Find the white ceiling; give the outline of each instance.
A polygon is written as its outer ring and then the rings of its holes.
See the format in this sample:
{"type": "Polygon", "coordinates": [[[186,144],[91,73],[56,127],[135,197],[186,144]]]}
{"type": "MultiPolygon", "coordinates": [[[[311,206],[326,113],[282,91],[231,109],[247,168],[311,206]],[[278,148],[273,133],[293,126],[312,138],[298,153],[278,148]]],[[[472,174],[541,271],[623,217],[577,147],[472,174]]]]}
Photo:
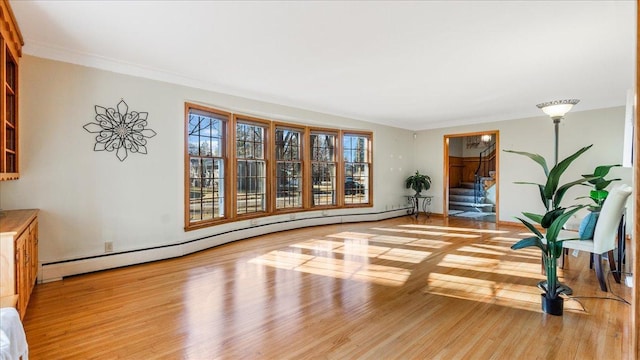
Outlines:
{"type": "Polygon", "coordinates": [[[576,98],[581,100],[574,111],[625,105],[627,90],[633,88],[636,37],[635,0],[617,1],[352,1],[283,2],[155,1],[44,1],[10,0],[25,41],[23,53],[139,76],[414,130],[542,115],[535,105],[549,100],[576,98]]]}

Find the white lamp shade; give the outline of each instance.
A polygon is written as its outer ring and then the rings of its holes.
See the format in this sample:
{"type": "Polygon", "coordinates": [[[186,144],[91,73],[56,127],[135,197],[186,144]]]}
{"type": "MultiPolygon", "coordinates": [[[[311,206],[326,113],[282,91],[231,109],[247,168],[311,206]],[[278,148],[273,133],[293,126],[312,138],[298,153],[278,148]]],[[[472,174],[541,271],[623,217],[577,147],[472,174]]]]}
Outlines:
{"type": "Polygon", "coordinates": [[[568,100],[559,100],[538,104],[537,107],[541,109],[544,113],[548,115],[552,118],[562,118],[566,113],[570,111],[573,106],[580,101],[576,99],[570,99],[568,100]]]}
{"type": "Polygon", "coordinates": [[[543,112],[551,117],[562,117],[574,106],[571,104],[561,104],[557,105],[553,105],[542,108],[543,112]]]}

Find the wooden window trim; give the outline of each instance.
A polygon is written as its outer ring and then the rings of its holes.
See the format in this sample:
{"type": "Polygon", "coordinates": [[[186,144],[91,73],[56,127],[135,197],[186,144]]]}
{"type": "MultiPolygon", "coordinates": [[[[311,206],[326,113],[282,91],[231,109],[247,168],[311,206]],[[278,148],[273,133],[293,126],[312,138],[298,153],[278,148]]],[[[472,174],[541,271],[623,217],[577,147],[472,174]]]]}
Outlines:
{"type": "Polygon", "coordinates": [[[273,140],[271,156],[273,160],[273,165],[270,170],[273,181],[270,184],[271,191],[274,195],[270,212],[279,214],[288,213],[299,212],[309,208],[310,205],[305,194],[308,190],[308,186],[305,181],[309,172],[308,166],[305,156],[307,152],[308,141],[307,137],[308,133],[308,127],[300,125],[296,125],[282,122],[274,121],[272,124],[272,129],[271,138],[273,140]],[[294,208],[286,208],[278,209],[276,204],[277,200],[277,173],[277,165],[276,146],[275,142],[276,136],[276,131],[279,129],[288,129],[300,132],[300,148],[301,154],[300,159],[302,176],[301,174],[302,186],[302,206],[294,208]]]}
{"type": "Polygon", "coordinates": [[[190,165],[188,125],[189,121],[189,113],[191,109],[203,111],[218,115],[222,117],[226,117],[226,122],[223,133],[224,141],[223,153],[225,178],[224,179],[224,188],[228,190],[230,181],[229,172],[230,162],[229,158],[230,128],[232,117],[231,113],[216,109],[192,103],[185,103],[185,111],[184,116],[185,120],[184,127],[184,209],[185,231],[195,230],[221,224],[232,221],[230,210],[230,200],[225,192],[224,206],[225,216],[221,218],[191,222],[190,219],[190,165]]]}
{"type": "MultiPolygon", "coordinates": [[[[341,141],[344,136],[354,135],[355,136],[366,137],[368,140],[368,158],[369,172],[368,177],[369,181],[368,188],[368,203],[349,204],[343,203],[344,208],[360,208],[373,207],[373,132],[369,131],[345,130],[341,130],[341,141]]],[[[345,167],[344,160],[344,156],[340,157],[341,164],[340,166],[343,172],[345,167]]],[[[343,189],[341,193],[342,195],[341,197],[343,202],[345,194],[343,189]]],[[[343,180],[345,179],[345,175],[343,173],[343,180]]],[[[341,181],[342,185],[344,186],[344,181],[341,181]]]]}
{"type": "Polygon", "coordinates": [[[230,155],[232,165],[232,172],[231,203],[232,212],[229,215],[238,220],[243,220],[267,216],[272,213],[271,208],[273,207],[271,199],[272,195],[270,184],[274,181],[270,174],[271,164],[272,143],[272,139],[271,135],[273,122],[268,120],[250,116],[238,114],[233,114],[232,135],[230,145],[232,148],[230,155]],[[264,127],[264,137],[263,142],[264,146],[263,153],[265,165],[265,205],[263,211],[254,212],[242,214],[237,214],[237,170],[238,160],[236,151],[237,137],[237,123],[264,127]]]}
{"type": "Polygon", "coordinates": [[[341,194],[343,186],[342,186],[340,181],[343,177],[341,166],[341,158],[340,154],[342,153],[341,144],[341,131],[337,129],[318,127],[309,127],[308,136],[307,141],[309,145],[309,151],[306,153],[309,164],[309,170],[310,170],[308,178],[309,183],[308,192],[309,209],[314,210],[336,209],[341,207],[342,197],[338,195],[341,194]],[[334,161],[336,165],[336,172],[335,176],[336,180],[336,200],[335,204],[323,205],[313,205],[313,189],[312,178],[313,176],[312,172],[313,160],[311,159],[312,149],[311,136],[315,134],[335,135],[335,149],[334,151],[335,157],[334,161]]]}

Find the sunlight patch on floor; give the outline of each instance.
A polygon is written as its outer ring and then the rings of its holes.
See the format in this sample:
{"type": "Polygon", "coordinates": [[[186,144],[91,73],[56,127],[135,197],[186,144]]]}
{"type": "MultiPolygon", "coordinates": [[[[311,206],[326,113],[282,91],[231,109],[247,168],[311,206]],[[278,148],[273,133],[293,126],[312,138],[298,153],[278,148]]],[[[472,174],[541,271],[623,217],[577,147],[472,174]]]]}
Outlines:
{"type": "Polygon", "coordinates": [[[542,279],[540,272],[540,264],[525,263],[478,257],[451,254],[447,254],[438,264],[438,266],[454,269],[459,269],[479,272],[513,276],[534,279],[542,279]]]}
{"type": "Polygon", "coordinates": [[[376,235],[374,234],[367,233],[353,232],[343,232],[335,234],[327,235],[327,237],[346,239],[368,239],[376,235]]]}
{"type": "Polygon", "coordinates": [[[353,261],[317,256],[295,253],[288,253],[285,251],[273,251],[249,260],[249,263],[282,269],[289,270],[341,279],[348,279],[378,284],[388,286],[400,286],[404,284],[411,274],[410,270],[402,268],[383,265],[371,264],[353,261]]]}
{"type": "MultiPolygon", "coordinates": [[[[436,249],[440,249],[452,244],[452,242],[434,239],[422,238],[413,238],[396,236],[378,235],[370,240],[378,242],[384,242],[394,244],[398,244],[419,247],[424,247],[436,249]],[[410,239],[412,241],[403,241],[410,239]]],[[[373,228],[373,230],[388,231],[394,231],[387,228],[373,228]]]]}
{"type": "Polygon", "coordinates": [[[331,252],[335,249],[343,246],[343,242],[340,242],[331,240],[313,239],[309,239],[309,240],[290,245],[290,247],[305,249],[322,252],[331,252]]]}
{"type": "MultiPolygon", "coordinates": [[[[280,269],[290,270],[342,279],[349,279],[368,282],[390,286],[402,286],[411,275],[411,271],[405,268],[378,264],[371,264],[368,259],[376,259],[392,261],[410,264],[417,264],[423,261],[433,253],[430,252],[368,244],[370,243],[361,233],[356,235],[358,238],[347,238],[343,241],[312,239],[297,243],[289,246],[290,251],[283,249],[275,250],[249,260],[251,264],[267,266],[280,269]],[[343,259],[331,257],[335,254],[341,254],[343,259]],[[314,254],[301,253],[300,250],[310,251],[314,254]]],[[[339,233],[336,237],[351,236],[357,233],[339,233]]]]}
{"type": "Polygon", "coordinates": [[[498,236],[494,236],[496,237],[491,237],[489,241],[488,239],[488,242],[498,242],[502,243],[502,242],[510,244],[513,244],[522,239],[520,238],[504,237],[498,236]]]}
{"type": "Polygon", "coordinates": [[[287,270],[292,270],[315,258],[315,256],[278,250],[275,250],[249,261],[249,263],[260,264],[287,270]]]}
{"type": "Polygon", "coordinates": [[[375,236],[370,238],[371,241],[379,242],[396,245],[403,245],[412,243],[414,241],[419,240],[419,238],[413,237],[392,236],[386,235],[377,235],[375,236]]]}
{"type": "Polygon", "coordinates": [[[407,249],[388,247],[376,245],[371,245],[365,240],[360,240],[348,239],[344,241],[318,240],[313,239],[307,241],[290,245],[290,247],[299,248],[323,252],[330,252],[340,254],[347,256],[357,256],[405,262],[416,264],[421,262],[429,256],[431,252],[407,249]]]}
{"type": "MultiPolygon", "coordinates": [[[[542,312],[541,307],[541,294],[539,289],[535,286],[507,283],[452,275],[437,273],[430,273],[428,280],[428,284],[422,291],[426,293],[460,299],[493,304],[507,307],[538,312],[542,312]]],[[[583,312],[583,310],[577,302],[573,301],[565,301],[564,311],[577,312],[583,312]]]]}
{"type": "Polygon", "coordinates": [[[403,229],[385,228],[373,228],[374,230],[394,232],[398,232],[402,233],[422,235],[435,236],[451,237],[462,238],[480,238],[482,235],[477,235],[457,233],[438,232],[434,231],[410,230],[403,229]]]}
{"type": "Polygon", "coordinates": [[[519,233],[516,235],[522,236],[524,238],[529,237],[536,236],[536,235],[530,232],[522,232],[524,233],[519,233]]]}
{"type": "Polygon", "coordinates": [[[497,256],[501,256],[505,254],[504,248],[501,249],[504,251],[497,251],[489,249],[484,248],[480,246],[471,245],[469,246],[463,246],[457,249],[457,251],[465,252],[469,252],[479,254],[493,255],[497,256]]]}
{"type": "Polygon", "coordinates": [[[480,233],[501,234],[508,233],[509,231],[502,230],[480,229],[465,228],[457,227],[441,226],[429,225],[409,224],[404,225],[399,225],[399,227],[406,227],[417,228],[430,229],[450,231],[458,231],[471,232],[480,233]]]}

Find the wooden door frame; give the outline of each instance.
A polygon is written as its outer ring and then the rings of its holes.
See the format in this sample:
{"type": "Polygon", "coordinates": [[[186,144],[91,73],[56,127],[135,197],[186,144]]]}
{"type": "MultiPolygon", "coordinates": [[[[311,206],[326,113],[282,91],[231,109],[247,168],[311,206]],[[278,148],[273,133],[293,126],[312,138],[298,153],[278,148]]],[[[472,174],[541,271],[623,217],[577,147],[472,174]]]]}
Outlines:
{"type": "Polygon", "coordinates": [[[640,274],[640,246],[639,242],[640,232],[640,221],[637,220],[640,213],[640,112],[638,108],[638,99],[640,87],[640,62],[638,56],[640,56],[640,0],[636,0],[636,23],[637,27],[636,48],[636,58],[635,101],[634,107],[635,111],[634,150],[634,170],[635,194],[634,217],[636,218],[633,233],[631,245],[633,260],[633,281],[632,298],[631,321],[631,341],[630,350],[631,358],[640,359],[640,330],[637,328],[640,327],[640,281],[637,279],[640,274]]]}
{"type": "Polygon", "coordinates": [[[443,140],[444,167],[443,172],[444,175],[443,180],[443,218],[448,218],[449,194],[449,139],[454,138],[461,138],[471,136],[491,135],[495,137],[496,148],[495,146],[496,166],[495,186],[496,190],[496,218],[495,222],[498,223],[499,221],[499,176],[500,173],[499,168],[500,161],[499,150],[500,141],[499,130],[485,130],[485,131],[451,134],[445,134],[443,140]]]}

